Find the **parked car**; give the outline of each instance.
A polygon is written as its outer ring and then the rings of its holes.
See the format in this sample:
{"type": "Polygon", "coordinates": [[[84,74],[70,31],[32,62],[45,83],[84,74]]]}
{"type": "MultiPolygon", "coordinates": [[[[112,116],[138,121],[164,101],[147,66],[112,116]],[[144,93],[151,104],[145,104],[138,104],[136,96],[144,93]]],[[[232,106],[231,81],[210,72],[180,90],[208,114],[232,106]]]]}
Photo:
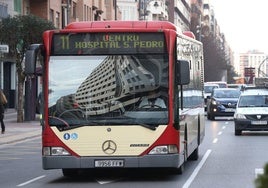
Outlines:
{"type": "Polygon", "coordinates": [[[210,96],[211,96],[211,94],[214,88],[219,88],[219,85],[217,84],[208,83],[204,83],[204,108],[206,112],[207,110],[207,97],[210,96]]]}
{"type": "Polygon", "coordinates": [[[259,131],[268,130],[268,88],[248,87],[242,92],[238,101],[236,110],[234,115],[235,129],[235,135],[241,135],[243,130],[244,131],[259,131]]]}
{"type": "Polygon", "coordinates": [[[212,92],[211,96],[208,96],[207,109],[207,119],[211,120],[215,120],[215,117],[218,116],[233,116],[236,108],[237,102],[241,92],[239,89],[229,88],[215,88],[212,92]]]}

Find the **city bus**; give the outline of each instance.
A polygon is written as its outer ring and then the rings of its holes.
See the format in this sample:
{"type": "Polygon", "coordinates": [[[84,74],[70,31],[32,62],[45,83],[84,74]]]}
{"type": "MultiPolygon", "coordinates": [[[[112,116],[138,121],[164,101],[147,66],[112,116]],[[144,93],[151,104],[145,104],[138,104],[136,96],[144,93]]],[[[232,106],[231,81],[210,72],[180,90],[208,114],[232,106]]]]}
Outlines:
{"type": "Polygon", "coordinates": [[[43,35],[43,44],[35,44],[31,45],[25,55],[25,75],[35,77],[37,69],[42,72],[41,113],[42,137],[42,161],[43,169],[62,169],[63,175],[71,177],[79,174],[81,170],[89,169],[93,170],[118,169],[163,169],[181,174],[186,160],[198,160],[198,149],[205,135],[203,93],[204,74],[203,51],[202,43],[196,40],[191,32],[180,32],[174,24],[166,21],[97,21],[93,22],[77,22],[71,23],[62,30],[53,30],[45,31],[43,35]]]}

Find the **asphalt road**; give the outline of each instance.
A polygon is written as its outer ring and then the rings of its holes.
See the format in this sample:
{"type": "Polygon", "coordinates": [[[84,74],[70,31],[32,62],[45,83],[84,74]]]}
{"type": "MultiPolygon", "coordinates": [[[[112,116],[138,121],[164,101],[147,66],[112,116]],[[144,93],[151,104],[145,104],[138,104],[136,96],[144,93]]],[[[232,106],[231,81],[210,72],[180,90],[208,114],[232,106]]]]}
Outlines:
{"type": "Polygon", "coordinates": [[[215,121],[206,121],[206,133],[204,142],[200,145],[200,157],[198,161],[190,161],[186,163],[183,175],[173,175],[157,171],[152,171],[142,170],[129,172],[125,171],[87,172],[81,175],[81,178],[75,179],[69,179],[62,176],[61,170],[52,170],[46,171],[42,169],[41,162],[41,142],[40,137],[29,140],[23,142],[8,144],[1,148],[0,153],[0,186],[5,188],[14,187],[37,188],[35,187],[55,187],[59,188],[78,187],[88,187],[95,188],[99,187],[120,188],[142,188],[146,187],[159,188],[167,187],[172,188],[240,188],[254,188],[254,181],[257,174],[262,172],[263,167],[268,160],[268,152],[267,148],[268,132],[261,132],[245,133],[241,136],[234,136],[233,119],[224,118],[220,118],[215,121]]]}

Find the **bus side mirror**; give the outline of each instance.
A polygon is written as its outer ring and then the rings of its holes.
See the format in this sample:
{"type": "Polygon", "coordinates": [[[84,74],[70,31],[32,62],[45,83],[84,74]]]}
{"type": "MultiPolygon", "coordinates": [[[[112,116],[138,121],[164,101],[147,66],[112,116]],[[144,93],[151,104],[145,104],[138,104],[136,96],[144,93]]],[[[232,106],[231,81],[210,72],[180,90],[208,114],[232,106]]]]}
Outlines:
{"type": "Polygon", "coordinates": [[[25,74],[28,75],[35,74],[36,66],[36,54],[34,50],[27,50],[25,56],[25,74]]]}
{"type": "Polygon", "coordinates": [[[42,55],[44,53],[43,46],[44,45],[39,44],[32,44],[26,52],[25,55],[25,67],[24,71],[26,75],[29,75],[36,74],[36,65],[38,60],[41,60],[39,59],[38,58],[38,54],[40,57],[40,51],[42,55]]]}
{"type": "Polygon", "coordinates": [[[176,85],[186,85],[190,83],[190,71],[189,62],[184,60],[180,60],[176,63],[178,64],[177,69],[177,78],[178,84],[176,85]]]}

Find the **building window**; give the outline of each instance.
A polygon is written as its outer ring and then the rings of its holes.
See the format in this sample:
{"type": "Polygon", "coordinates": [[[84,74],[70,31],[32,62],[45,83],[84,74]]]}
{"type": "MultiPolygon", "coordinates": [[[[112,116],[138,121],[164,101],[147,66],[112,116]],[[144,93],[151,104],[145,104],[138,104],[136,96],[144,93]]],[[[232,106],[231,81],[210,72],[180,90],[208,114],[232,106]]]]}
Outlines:
{"type": "Polygon", "coordinates": [[[5,18],[9,17],[8,16],[8,10],[7,12],[8,8],[8,5],[6,4],[0,3],[0,19],[5,18]]]}
{"type": "Polygon", "coordinates": [[[60,13],[58,12],[56,12],[56,28],[60,28],[60,13]]]}
{"type": "Polygon", "coordinates": [[[92,21],[93,20],[92,17],[92,10],[90,6],[88,11],[89,15],[89,20],[92,21]]]}
{"type": "Polygon", "coordinates": [[[84,5],[84,9],[83,20],[86,21],[87,21],[87,7],[88,6],[84,5]]]}
{"type": "Polygon", "coordinates": [[[55,26],[54,19],[54,12],[51,8],[49,11],[49,19],[55,26]]]}
{"type": "Polygon", "coordinates": [[[21,4],[22,3],[21,0],[14,0],[14,11],[19,12],[17,13],[21,13],[22,9],[21,4]]]}
{"type": "Polygon", "coordinates": [[[75,2],[73,2],[73,18],[76,19],[77,18],[76,13],[77,15],[76,8],[77,6],[75,2]]]}

